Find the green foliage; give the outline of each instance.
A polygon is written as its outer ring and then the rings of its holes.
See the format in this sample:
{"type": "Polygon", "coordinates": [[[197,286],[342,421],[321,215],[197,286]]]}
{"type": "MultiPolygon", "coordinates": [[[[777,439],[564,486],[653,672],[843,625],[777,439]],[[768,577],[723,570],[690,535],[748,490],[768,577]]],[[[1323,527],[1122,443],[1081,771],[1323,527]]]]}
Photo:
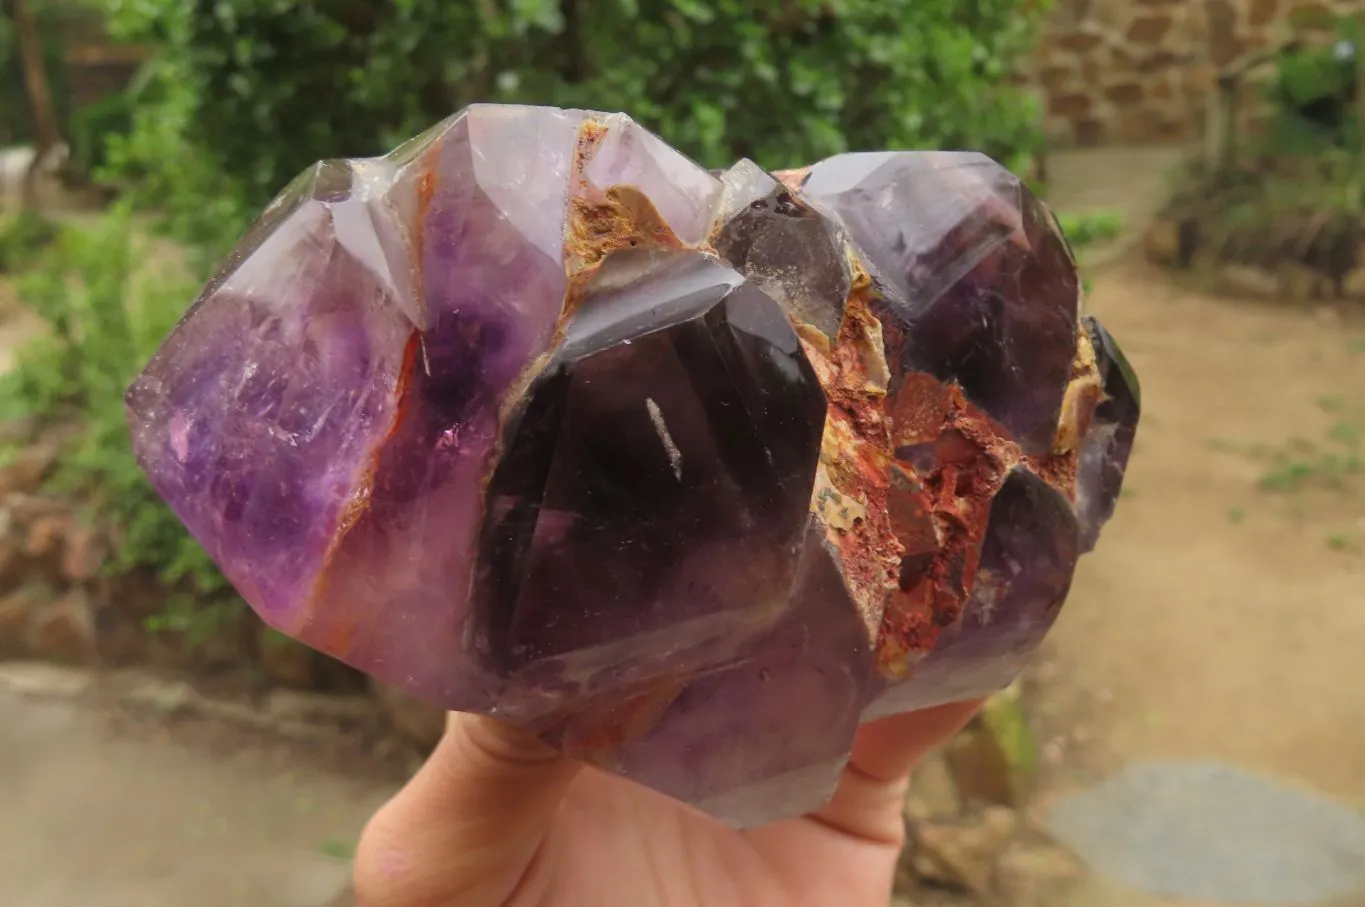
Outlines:
{"type": "Polygon", "coordinates": [[[21,301],[46,322],[48,330],[18,350],[17,367],[0,382],[0,402],[7,417],[29,416],[48,422],[78,421],[85,431],[64,450],[52,481],[55,491],[90,501],[98,517],[118,528],[121,544],[111,567],[116,571],[152,568],[168,586],[203,596],[216,596],[227,588],[220,574],[152,489],[133,458],[124,420],[123,390],[179,318],[193,290],[166,281],[138,280],[141,257],[134,248],[132,222],[126,205],[121,205],[91,228],[64,227],[33,269],[19,279],[21,301]]]}
{"type": "Polygon", "coordinates": [[[29,211],[23,211],[13,216],[0,219],[0,273],[19,271],[29,266],[36,258],[42,249],[56,238],[56,228],[41,216],[29,211]]]}
{"type": "Polygon", "coordinates": [[[1296,260],[1329,273],[1349,264],[1354,253],[1365,194],[1365,176],[1354,154],[1346,149],[1319,141],[1308,151],[1268,152],[1218,176],[1217,180],[1196,182],[1197,191],[1205,193],[1207,217],[1202,228],[1204,241],[1227,258],[1244,262],[1272,264],[1283,259],[1296,260]]]}
{"type": "Polygon", "coordinates": [[[1077,251],[1112,240],[1119,236],[1124,226],[1124,217],[1122,212],[1109,210],[1095,210],[1091,211],[1058,213],[1058,220],[1067,239],[1077,251]]]}
{"type": "Polygon", "coordinates": [[[745,155],[773,168],[803,164],[842,150],[887,147],[969,147],[985,151],[1022,170],[1040,145],[1039,119],[1033,97],[1011,84],[1016,60],[1030,49],[1039,3],[1020,0],[800,0],[766,4],[726,0],[518,0],[453,3],[442,0],[294,3],[287,0],[220,0],[211,4],[175,0],[106,0],[117,35],[156,44],[161,50],[140,90],[134,133],[112,153],[119,172],[143,177],[148,195],[169,208],[185,236],[212,238],[204,222],[240,229],[243,212],[256,209],[305,166],[318,158],[377,154],[472,101],[519,102],[625,110],[707,165],[720,166],[745,155]]]}
{"type": "Polygon", "coordinates": [[[227,252],[250,221],[253,212],[241,187],[216,165],[214,156],[205,152],[195,119],[200,97],[191,89],[185,60],[165,52],[148,63],[126,92],[132,107],[130,131],[106,137],[106,166],[95,175],[104,181],[122,187],[134,206],[157,209],[162,230],[182,241],[197,260],[195,269],[202,277],[216,259],[227,252]]]}
{"type": "Polygon", "coordinates": [[[332,838],[324,841],[319,847],[321,853],[334,859],[345,861],[354,860],[355,844],[349,841],[337,838],[332,838]]]}
{"type": "Polygon", "coordinates": [[[104,170],[109,164],[109,144],[119,136],[125,136],[131,132],[134,114],[132,95],[121,90],[85,106],[77,108],[71,113],[69,131],[73,157],[71,163],[79,172],[88,174],[104,170]]]}
{"type": "Polygon", "coordinates": [[[1276,144],[1302,145],[1306,141],[1326,141],[1347,146],[1358,133],[1353,104],[1357,78],[1356,52],[1365,52],[1365,38],[1355,17],[1342,17],[1335,23],[1336,41],[1329,45],[1292,48],[1279,55],[1270,85],[1271,98],[1281,113],[1272,138],[1276,144]]]}
{"type": "Polygon", "coordinates": [[[160,610],[146,617],[143,622],[143,629],[153,633],[175,634],[190,650],[203,650],[216,638],[237,629],[246,613],[243,602],[235,597],[209,598],[188,594],[169,596],[160,610]]]}
{"type": "Polygon", "coordinates": [[[1363,136],[1357,120],[1357,54],[1365,53],[1365,38],[1355,17],[1329,21],[1336,26],[1335,43],[1294,47],[1280,54],[1268,89],[1275,113],[1266,132],[1232,137],[1230,146],[1236,153],[1214,162],[1200,162],[1182,174],[1167,210],[1168,219],[1181,224],[1182,235],[1190,240],[1183,265],[1196,260],[1234,262],[1271,270],[1286,264],[1316,272],[1324,286],[1340,289],[1347,274],[1357,265],[1358,248],[1365,233],[1365,171],[1362,167],[1363,136]]]}
{"type": "Polygon", "coordinates": [[[1365,476],[1365,404],[1338,397],[1329,397],[1318,400],[1318,408],[1334,420],[1322,440],[1295,439],[1270,453],[1271,464],[1260,480],[1261,489],[1278,492],[1296,492],[1315,487],[1336,492],[1349,492],[1365,490],[1360,478],[1365,476]]]}

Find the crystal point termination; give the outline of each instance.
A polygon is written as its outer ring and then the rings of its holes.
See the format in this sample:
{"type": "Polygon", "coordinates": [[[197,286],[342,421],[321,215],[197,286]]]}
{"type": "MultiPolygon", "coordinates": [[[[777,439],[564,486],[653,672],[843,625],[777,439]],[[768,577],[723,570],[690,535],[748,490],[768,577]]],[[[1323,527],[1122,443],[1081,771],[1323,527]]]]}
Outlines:
{"type": "Polygon", "coordinates": [[[260,616],[283,632],[442,707],[487,713],[529,728],[560,749],[744,825],[815,809],[829,796],[861,721],[990,692],[1011,682],[1057,616],[1077,562],[1114,510],[1141,408],[1137,380],[1113,338],[1081,310],[1076,265],[1051,213],[1003,168],[977,153],[845,153],[803,170],[771,174],[749,160],[712,175],[622,114],[474,105],[381,159],[320,162],[271,204],[126,395],[135,452],[154,485],[260,616]]]}

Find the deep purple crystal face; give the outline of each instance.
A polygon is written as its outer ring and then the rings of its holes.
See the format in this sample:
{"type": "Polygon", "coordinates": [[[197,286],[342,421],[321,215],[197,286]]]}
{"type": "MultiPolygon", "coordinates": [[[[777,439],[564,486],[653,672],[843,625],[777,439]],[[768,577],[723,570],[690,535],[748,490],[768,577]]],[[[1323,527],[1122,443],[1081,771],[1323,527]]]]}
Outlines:
{"type": "Polygon", "coordinates": [[[819,808],[832,794],[849,753],[872,670],[872,652],[864,622],[847,591],[837,558],[819,525],[812,525],[802,548],[787,607],[769,632],[748,642],[723,668],[696,678],[680,692],[643,740],[625,748],[614,768],[637,781],[695,805],[728,822],[742,826],[758,824],[775,816],[798,815],[819,808]]]}
{"type": "Polygon", "coordinates": [[[127,393],[134,448],[151,481],[261,617],[288,634],[445,708],[484,712],[532,729],[563,750],[745,826],[817,808],[834,789],[860,723],[877,716],[986,694],[1011,682],[1058,614],[1077,560],[1112,514],[1136,430],[1141,397],[1130,365],[1098,321],[1080,317],[1076,267],[1051,213],[1007,172],[979,154],[844,154],[801,172],[773,175],[748,160],[712,175],[621,114],[475,105],[381,159],[325,162],[302,174],[269,208],[127,393]]]}
{"type": "Polygon", "coordinates": [[[992,500],[977,572],[959,621],[945,631],[935,647],[916,664],[909,682],[891,683],[878,693],[863,717],[869,719],[966,699],[1007,686],[1018,675],[1059,613],[1068,592],[1079,555],[1079,528],[1071,506],[1059,491],[1025,467],[1010,472],[992,500]]]}
{"type": "Polygon", "coordinates": [[[780,307],[729,267],[699,252],[625,253],[598,272],[565,328],[559,349],[536,377],[490,484],[474,589],[480,649],[512,683],[498,713],[526,723],[561,714],[602,677],[621,687],[646,687],[662,678],[713,668],[745,641],[771,626],[785,608],[800,551],[824,421],[825,397],[780,307]]]}
{"type": "Polygon", "coordinates": [[[964,152],[891,152],[843,154],[813,166],[801,190],[843,222],[892,310],[907,325],[908,335],[895,365],[959,383],[969,397],[1008,429],[1030,453],[1046,453],[1053,441],[1075,351],[1079,308],[1078,277],[1068,248],[1044,206],[1014,176],[984,155],[964,152]]]}

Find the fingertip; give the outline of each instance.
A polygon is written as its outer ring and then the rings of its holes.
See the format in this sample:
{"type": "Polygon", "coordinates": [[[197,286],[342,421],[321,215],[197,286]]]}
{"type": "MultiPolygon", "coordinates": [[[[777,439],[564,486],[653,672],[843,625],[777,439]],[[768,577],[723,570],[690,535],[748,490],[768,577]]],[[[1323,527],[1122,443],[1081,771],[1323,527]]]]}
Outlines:
{"type": "Polygon", "coordinates": [[[876,720],[860,728],[855,739],[851,762],[862,772],[880,780],[889,781],[903,777],[931,750],[946,742],[970,720],[980,708],[985,699],[975,699],[945,704],[876,720]]]}
{"type": "Polygon", "coordinates": [[[516,885],[534,857],[578,766],[524,731],[485,717],[452,713],[444,737],[417,775],[369,820],[357,850],[354,878],[358,901],[368,907],[458,907],[499,903],[516,885]]]}
{"type": "Polygon", "coordinates": [[[903,842],[904,826],[901,812],[911,770],[924,755],[947,740],[970,720],[980,706],[981,699],[949,704],[877,720],[860,729],[855,739],[851,757],[838,786],[829,803],[809,817],[825,827],[855,839],[898,849],[903,842]]]}

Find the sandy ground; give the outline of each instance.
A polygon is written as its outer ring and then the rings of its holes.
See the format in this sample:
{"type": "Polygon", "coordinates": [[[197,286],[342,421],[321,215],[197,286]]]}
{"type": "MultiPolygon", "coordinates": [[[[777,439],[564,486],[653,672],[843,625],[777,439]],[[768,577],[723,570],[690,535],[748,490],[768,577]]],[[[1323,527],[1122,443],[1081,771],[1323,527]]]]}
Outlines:
{"type": "Polygon", "coordinates": [[[1119,337],[1143,380],[1145,413],[1120,510],[1093,555],[1082,563],[1069,604],[1048,645],[1060,675],[1049,687],[1061,698],[1064,686],[1099,705],[1087,722],[1100,765],[1131,756],[1219,755],[1245,767],[1304,778],[1328,793],[1365,805],[1365,674],[1358,657],[1365,646],[1365,559],[1356,548],[1365,537],[1365,481],[1345,489],[1280,493],[1262,490],[1258,481],[1274,467],[1252,450],[1327,436],[1336,418],[1319,406],[1353,388],[1358,399],[1365,395],[1365,353],[1355,352],[1343,325],[1298,313],[1213,300],[1172,288],[1140,268],[1102,279],[1092,305],[1119,337]]]}
{"type": "MultiPolygon", "coordinates": [[[[1046,724],[1065,730],[1045,751],[1054,767],[1048,793],[1055,794],[1115,770],[1126,762],[1168,759],[1213,759],[1293,783],[1365,809],[1365,667],[1365,476],[1333,480],[1331,466],[1316,466],[1297,491],[1273,492],[1259,486],[1276,469],[1272,452],[1301,446],[1298,459],[1312,463],[1316,451],[1333,449],[1329,433],[1356,430],[1365,455],[1365,325],[1330,312],[1209,297],[1176,286],[1143,265],[1124,264],[1099,274],[1089,305],[1117,335],[1143,381],[1144,415],[1123,501],[1094,554],[1085,560],[1038,670],[1046,724]]],[[[1122,907],[1171,903],[1094,879],[1075,894],[1074,904],[1122,907]]],[[[1140,181],[1095,193],[1098,204],[1142,205],[1151,196],[1140,181]]]]}
{"type": "MultiPolygon", "coordinates": [[[[1337,418],[1322,407],[1350,393],[1365,406],[1365,331],[1332,318],[1205,297],[1173,287],[1142,267],[1125,267],[1098,280],[1092,306],[1118,335],[1143,380],[1145,415],[1129,474],[1127,495],[1096,552],[1082,564],[1068,607],[1048,643],[1042,700],[1059,726],[1083,729],[1075,752],[1050,754],[1081,776],[1104,774],[1132,760],[1212,758],[1295,782],[1353,805],[1365,806],[1365,672],[1360,663],[1365,634],[1365,483],[1284,494],[1262,491],[1258,482],[1274,467],[1254,450],[1325,438],[1337,418]]],[[[1160,902],[1112,892],[1115,904],[1160,902]]],[[[1083,892],[1076,903],[1100,903],[1096,892],[1083,892]]]]}
{"type": "Polygon", "coordinates": [[[17,907],[318,907],[328,901],[349,879],[349,854],[366,819],[392,788],[390,783],[322,771],[306,753],[232,733],[169,726],[165,718],[136,723],[89,700],[35,698],[0,686],[0,905],[17,907]]]}

